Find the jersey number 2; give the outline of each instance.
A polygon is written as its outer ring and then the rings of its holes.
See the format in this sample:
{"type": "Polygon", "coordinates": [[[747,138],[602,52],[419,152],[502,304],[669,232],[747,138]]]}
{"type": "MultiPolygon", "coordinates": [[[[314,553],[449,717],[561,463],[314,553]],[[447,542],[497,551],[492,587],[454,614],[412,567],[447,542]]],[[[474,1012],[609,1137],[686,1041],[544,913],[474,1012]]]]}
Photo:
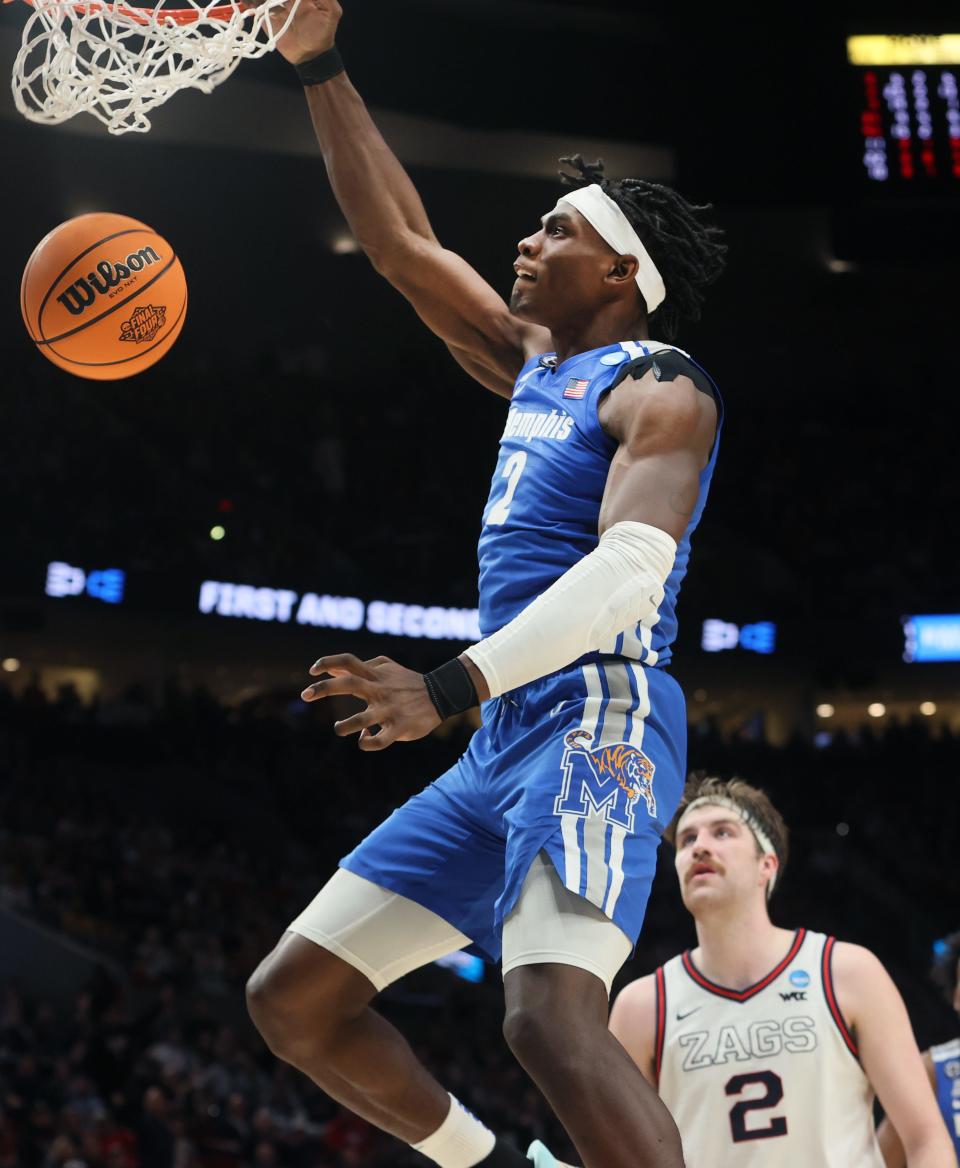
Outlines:
{"type": "Polygon", "coordinates": [[[524,451],[519,451],[512,454],[507,460],[500,476],[509,480],[503,496],[491,507],[487,520],[487,525],[501,525],[505,523],[521,476],[524,470],[528,454],[524,451]]]}
{"type": "Polygon", "coordinates": [[[767,1127],[746,1128],[746,1113],[755,1110],[769,1109],[777,1106],[783,1099],[783,1086],[780,1077],[771,1071],[735,1075],[725,1084],[725,1093],[729,1096],[740,1095],[745,1087],[760,1083],[765,1089],[767,1094],[735,1104],[730,1113],[731,1134],[734,1142],[780,1137],[787,1134],[787,1120],[783,1117],[771,1117],[767,1127]]]}

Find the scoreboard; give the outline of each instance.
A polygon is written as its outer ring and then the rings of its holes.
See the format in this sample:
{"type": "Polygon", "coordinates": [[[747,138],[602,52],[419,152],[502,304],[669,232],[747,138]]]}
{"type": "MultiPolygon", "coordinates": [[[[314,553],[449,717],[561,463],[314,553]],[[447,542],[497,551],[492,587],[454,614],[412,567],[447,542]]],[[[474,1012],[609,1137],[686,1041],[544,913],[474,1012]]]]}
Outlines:
{"type": "Polygon", "coordinates": [[[858,117],[860,182],[878,194],[946,195],[960,192],[960,34],[903,36],[856,35],[847,39],[847,56],[854,79],[854,101],[858,117]]]}

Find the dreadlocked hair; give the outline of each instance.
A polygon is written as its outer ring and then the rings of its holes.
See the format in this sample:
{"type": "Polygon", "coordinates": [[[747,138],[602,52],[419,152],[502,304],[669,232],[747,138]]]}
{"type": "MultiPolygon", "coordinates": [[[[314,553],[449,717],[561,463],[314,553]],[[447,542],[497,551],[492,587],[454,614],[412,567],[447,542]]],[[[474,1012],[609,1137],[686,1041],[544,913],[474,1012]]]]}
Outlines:
{"type": "Polygon", "coordinates": [[[727,249],[721,229],[701,221],[699,215],[713,209],[711,204],[700,206],[691,204],[671,188],[639,179],[611,180],[604,178],[604,162],[586,163],[580,154],[559,160],[579,173],[559,172],[564,186],[575,187],[597,184],[620,207],[646,248],[661,274],[666,290],[666,299],[650,316],[652,326],[665,341],[675,341],[681,321],[700,320],[705,288],[716,280],[725,268],[727,249]]]}

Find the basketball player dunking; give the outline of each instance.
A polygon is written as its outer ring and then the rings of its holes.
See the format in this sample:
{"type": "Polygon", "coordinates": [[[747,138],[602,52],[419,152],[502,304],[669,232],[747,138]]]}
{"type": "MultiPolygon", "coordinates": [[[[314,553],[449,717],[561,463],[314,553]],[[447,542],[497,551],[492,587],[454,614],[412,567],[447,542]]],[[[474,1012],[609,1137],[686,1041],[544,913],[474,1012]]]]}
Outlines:
{"type": "Polygon", "coordinates": [[[871,1110],[875,1091],[903,1137],[910,1168],[956,1168],[952,1148],[926,1077],[902,999],[884,968],[869,951],[801,928],[791,932],[771,924],[767,898],[782,877],[787,857],[787,826],[766,795],[741,780],[690,779],[667,835],[676,846],[676,868],[683,899],[696,924],[698,946],[623,989],[614,1005],[609,1026],[669,1108],[678,1124],[689,1168],[884,1168],[871,1110]]]}
{"type": "MultiPolygon", "coordinates": [[[[932,1047],[923,1052],[923,1061],[943,1118],[953,1142],[955,1154],[960,1163],[960,1036],[932,1047]]],[[[945,939],[934,963],[933,977],[939,983],[955,1012],[960,1016],[960,930],[945,939]]],[[[886,1116],[880,1126],[878,1134],[886,1168],[905,1168],[908,1162],[905,1150],[891,1117],[886,1116]]]]}
{"type": "MultiPolygon", "coordinates": [[[[579,177],[520,246],[509,308],[470,266],[437,242],[418,194],[375,127],[332,46],[341,10],[334,0],[303,0],[278,49],[298,68],[333,189],[356,237],[377,270],[398,289],[476,381],[511,401],[480,539],[480,609],[483,640],[426,676],[388,660],[335,656],[316,662],[306,700],[351,693],[367,707],[336,726],[369,751],[426,735],[446,717],[482,702],[483,724],[458,764],[395,813],[351,853],[254,974],[247,990],[252,1017],[272,1050],[343,1104],[446,1168],[498,1167],[528,1163],[431,1078],[400,1035],[369,1007],[377,992],[412,969],[466,945],[504,964],[507,1042],[556,1112],[589,1168],[676,1168],[683,1163],[679,1137],[669,1112],[607,1029],[609,986],[640,932],[661,835],[681,795],[685,765],[685,712],[682,694],[668,672],[677,594],[713,471],[722,410],[713,382],[687,354],[649,336],[652,329],[669,341],[679,320],[698,316],[704,289],[722,270],[725,247],[695,208],[667,188],[634,179],[614,184],[576,158],[579,177]]],[[[539,1145],[536,1163],[553,1162],[539,1145]]]]}

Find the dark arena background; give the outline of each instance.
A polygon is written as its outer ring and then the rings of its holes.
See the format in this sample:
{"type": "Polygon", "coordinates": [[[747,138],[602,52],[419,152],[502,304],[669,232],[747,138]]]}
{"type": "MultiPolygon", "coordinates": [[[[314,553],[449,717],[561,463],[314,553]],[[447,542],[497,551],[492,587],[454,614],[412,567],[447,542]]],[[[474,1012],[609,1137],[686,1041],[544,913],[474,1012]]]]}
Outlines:
{"type": "MultiPolygon", "coordinates": [[[[466,715],[421,742],[369,756],[331,733],[337,708],[300,702],[307,667],[323,652],[385,653],[419,670],[440,665],[475,637],[476,540],[506,403],[474,385],[355,248],[328,185],[295,75],[277,55],[245,64],[212,95],[179,94],[157,112],[151,133],[113,138],[88,117],[51,129],[22,121],[6,89],[0,103],[2,322],[0,420],[0,1168],[388,1167],[425,1162],[339,1108],[267,1051],[243,1010],[244,980],[354,842],[458,756],[474,726],[466,715]],[[38,355],[18,316],[19,275],[35,244],[58,222],[97,209],[146,221],[178,249],[191,297],[182,338],[154,368],[125,382],[71,378],[38,355]]],[[[882,17],[806,15],[792,23],[597,0],[347,0],[339,41],[352,78],[420,190],[439,236],[507,294],[516,242],[557,199],[557,158],[575,152],[606,159],[608,174],[661,180],[714,209],[731,245],[729,268],[680,342],[714,372],[728,407],[719,465],[682,594],[674,670],[689,700],[690,765],[766,787],[793,829],[793,859],[771,909],[778,925],[806,925],[873,948],[901,987],[922,1047],[953,1035],[957,1021],[928,973],[936,941],[960,926],[958,793],[960,645],[957,265],[960,249],[960,30],[913,6],[909,26],[882,17]]],[[[547,1107],[502,1042],[500,971],[467,963],[423,969],[390,989],[381,1002],[447,1087],[522,1148],[535,1135],[573,1156],[547,1107]]],[[[665,847],[643,936],[618,985],[693,943],[665,847]]],[[[12,63],[26,9],[18,2],[0,9],[2,59],[12,63]]]]}

